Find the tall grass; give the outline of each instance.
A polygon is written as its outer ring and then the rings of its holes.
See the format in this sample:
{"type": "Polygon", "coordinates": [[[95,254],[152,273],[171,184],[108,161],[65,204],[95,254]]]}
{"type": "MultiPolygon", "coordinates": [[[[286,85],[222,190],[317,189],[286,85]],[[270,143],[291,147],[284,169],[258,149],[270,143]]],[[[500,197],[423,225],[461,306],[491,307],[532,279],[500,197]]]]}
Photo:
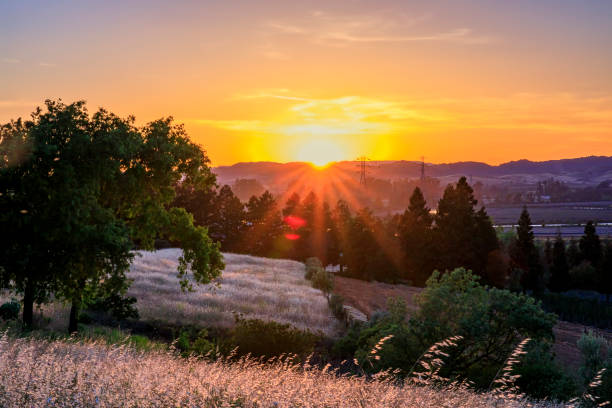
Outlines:
{"type": "Polygon", "coordinates": [[[479,394],[462,387],[436,388],[425,386],[398,386],[391,381],[342,376],[333,371],[301,366],[278,360],[266,364],[246,358],[236,362],[178,358],[169,352],[160,350],[144,352],[125,346],[111,346],[100,343],[79,343],[63,341],[44,341],[32,339],[13,339],[2,336],[0,340],[0,406],[5,407],[198,407],[395,407],[520,407],[524,406],[555,407],[552,403],[529,404],[524,400],[517,401],[500,399],[492,394],[479,394]]]}
{"type": "Polygon", "coordinates": [[[210,327],[231,327],[234,323],[234,313],[242,314],[246,318],[287,323],[301,329],[320,331],[329,335],[335,334],[339,328],[339,323],[332,315],[325,296],[320,290],[312,288],[310,282],[304,278],[304,264],[294,261],[260,258],[246,255],[224,254],[226,266],[221,278],[215,283],[203,286],[194,285],[195,292],[182,292],[176,276],[176,271],[180,249],[165,249],[153,252],[139,251],[128,275],[134,281],[127,295],[137,297],[137,307],[143,320],[163,321],[174,324],[193,324],[210,327]]]}

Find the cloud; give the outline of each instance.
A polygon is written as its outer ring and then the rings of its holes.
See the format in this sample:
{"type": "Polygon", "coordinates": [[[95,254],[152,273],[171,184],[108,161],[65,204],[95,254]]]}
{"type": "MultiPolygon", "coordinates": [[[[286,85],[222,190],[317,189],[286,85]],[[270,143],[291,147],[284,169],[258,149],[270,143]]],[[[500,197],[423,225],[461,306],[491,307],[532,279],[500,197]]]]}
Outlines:
{"type": "Polygon", "coordinates": [[[57,64],[45,62],[39,62],[39,64],[38,65],[42,67],[53,67],[57,66],[57,64]]]}
{"type": "Polygon", "coordinates": [[[496,41],[492,36],[478,34],[471,28],[457,28],[433,32],[427,32],[422,29],[417,34],[413,27],[430,18],[430,14],[413,17],[402,15],[386,15],[382,14],[353,16],[349,17],[335,15],[321,11],[312,12],[307,20],[296,23],[289,23],[282,21],[269,21],[264,25],[267,29],[278,35],[293,35],[305,37],[309,40],[320,45],[337,46],[346,46],[352,44],[359,44],[425,42],[445,42],[463,44],[486,44],[496,41]]]}
{"type": "Polygon", "coordinates": [[[193,120],[192,122],[227,130],[263,134],[280,134],[287,135],[300,134],[339,135],[354,134],[377,135],[385,133],[405,133],[427,131],[448,131],[476,129],[534,131],[562,134],[582,135],[592,137],[612,137],[612,97],[586,97],[567,93],[533,94],[521,93],[498,97],[440,98],[404,99],[378,98],[353,95],[326,99],[305,97],[292,94],[288,91],[271,89],[236,96],[234,100],[276,99],[286,101],[287,106],[271,112],[271,118],[255,120],[234,119],[224,120],[193,120]]]}
{"type": "Polygon", "coordinates": [[[2,62],[9,64],[17,64],[21,62],[21,60],[14,58],[4,58],[3,57],[2,62]]]}

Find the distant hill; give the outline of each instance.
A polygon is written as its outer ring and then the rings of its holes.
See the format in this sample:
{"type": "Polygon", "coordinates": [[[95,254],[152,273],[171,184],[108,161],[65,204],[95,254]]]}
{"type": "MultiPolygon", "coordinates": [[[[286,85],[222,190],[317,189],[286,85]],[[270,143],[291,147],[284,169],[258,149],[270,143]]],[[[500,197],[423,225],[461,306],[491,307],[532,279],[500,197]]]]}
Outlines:
{"type": "MultiPolygon", "coordinates": [[[[453,181],[462,176],[469,176],[475,181],[481,181],[486,184],[512,183],[517,184],[531,184],[543,179],[552,177],[563,181],[571,185],[580,186],[596,185],[602,182],[612,180],[612,157],[602,156],[592,156],[580,158],[555,160],[537,162],[526,160],[513,161],[494,166],[479,162],[463,162],[436,164],[426,163],[426,176],[439,178],[444,183],[453,181]]],[[[335,162],[324,170],[317,170],[307,163],[299,162],[282,163],[270,162],[253,162],[239,163],[229,166],[220,166],[213,169],[221,184],[232,184],[237,178],[255,178],[271,190],[281,190],[296,179],[305,177],[320,178],[332,171],[340,171],[347,177],[359,179],[359,163],[354,161],[335,162]]],[[[413,161],[374,161],[368,163],[368,177],[393,180],[419,178],[421,171],[421,163],[413,161]]]]}

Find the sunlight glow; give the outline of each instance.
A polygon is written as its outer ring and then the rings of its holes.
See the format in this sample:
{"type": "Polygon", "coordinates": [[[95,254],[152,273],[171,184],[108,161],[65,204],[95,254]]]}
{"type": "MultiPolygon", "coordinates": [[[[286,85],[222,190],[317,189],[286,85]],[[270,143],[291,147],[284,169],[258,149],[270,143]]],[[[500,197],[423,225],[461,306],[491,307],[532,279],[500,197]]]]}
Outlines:
{"type": "Polygon", "coordinates": [[[316,139],[314,140],[308,140],[304,141],[297,147],[297,151],[295,155],[299,161],[302,161],[312,163],[315,167],[322,168],[335,161],[351,159],[347,157],[347,150],[337,142],[331,139],[316,139]]]}

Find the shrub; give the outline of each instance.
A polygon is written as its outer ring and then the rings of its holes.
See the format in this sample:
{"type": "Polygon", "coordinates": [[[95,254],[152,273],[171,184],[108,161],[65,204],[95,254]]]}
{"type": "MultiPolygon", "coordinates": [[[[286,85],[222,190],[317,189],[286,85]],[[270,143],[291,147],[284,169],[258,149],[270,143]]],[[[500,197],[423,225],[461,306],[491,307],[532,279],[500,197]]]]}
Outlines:
{"type": "Polygon", "coordinates": [[[19,302],[15,300],[12,300],[6,303],[5,303],[0,306],[0,318],[4,320],[13,320],[18,318],[20,310],[20,306],[21,306],[19,302]]]}
{"type": "Polygon", "coordinates": [[[314,275],[318,272],[324,269],[321,261],[316,257],[311,257],[306,259],[305,264],[305,279],[310,280],[311,280],[314,275]]]}
{"type": "Polygon", "coordinates": [[[331,274],[320,268],[312,277],[312,285],[313,287],[322,291],[327,294],[333,290],[334,285],[333,278],[331,274]]]}
{"type": "Polygon", "coordinates": [[[205,329],[199,329],[192,327],[185,327],[181,329],[178,337],[175,341],[175,348],[180,351],[183,356],[187,356],[193,354],[203,356],[208,355],[216,349],[215,343],[209,339],[209,332],[205,329]]]}
{"type": "Polygon", "coordinates": [[[347,314],[344,308],[344,298],[340,295],[336,294],[332,294],[329,299],[329,305],[331,310],[333,314],[337,319],[345,322],[347,318],[347,314]]]}
{"type": "Polygon", "coordinates": [[[387,309],[391,319],[395,322],[403,322],[407,315],[407,305],[405,299],[401,297],[391,297],[387,299],[387,309]]]}
{"type": "Polygon", "coordinates": [[[516,381],[516,384],[523,392],[536,399],[548,399],[564,401],[568,400],[577,394],[577,385],[574,379],[569,375],[555,362],[550,343],[538,341],[533,341],[528,344],[526,349],[527,353],[516,366],[512,374],[521,375],[516,381]]]}
{"type": "Polygon", "coordinates": [[[238,353],[241,355],[250,354],[257,357],[269,357],[278,356],[282,354],[296,354],[303,357],[310,353],[314,350],[315,345],[319,340],[322,337],[309,331],[300,330],[288,324],[283,324],[272,321],[264,321],[257,319],[245,319],[236,316],[236,324],[232,331],[230,341],[233,345],[238,347],[238,353]]]}

